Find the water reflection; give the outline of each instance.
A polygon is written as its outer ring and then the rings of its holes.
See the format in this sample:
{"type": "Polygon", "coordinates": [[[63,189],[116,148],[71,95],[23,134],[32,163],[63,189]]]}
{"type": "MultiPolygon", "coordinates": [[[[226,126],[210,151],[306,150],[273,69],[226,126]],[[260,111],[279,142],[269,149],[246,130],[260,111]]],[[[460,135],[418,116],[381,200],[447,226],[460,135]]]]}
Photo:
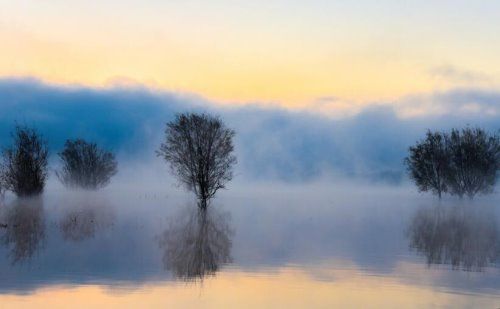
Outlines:
{"type": "Polygon", "coordinates": [[[171,271],[178,278],[188,281],[200,279],[201,280],[206,276],[213,276],[222,264],[231,262],[231,251],[233,231],[229,223],[229,214],[218,211],[215,207],[210,207],[206,210],[200,210],[196,207],[192,207],[174,217],[167,228],[160,237],[159,242],[160,246],[163,250],[163,255],[162,259],[165,268],[171,271]]]}
{"type": "Polygon", "coordinates": [[[7,207],[1,217],[2,227],[1,243],[9,249],[9,254],[12,264],[16,264],[32,257],[42,246],[45,239],[45,219],[42,199],[21,199],[17,200],[7,207]]]}
{"type": "Polygon", "coordinates": [[[426,207],[418,209],[411,221],[409,231],[410,247],[426,257],[428,265],[435,264],[451,264],[453,269],[462,269],[468,271],[480,271],[485,267],[495,263],[499,255],[500,246],[496,218],[490,208],[479,207],[483,205],[466,206],[462,205],[456,206],[447,206],[440,205],[432,207],[426,207]]]}
{"type": "Polygon", "coordinates": [[[89,238],[93,238],[97,231],[108,228],[113,225],[114,219],[113,211],[105,204],[84,202],[77,202],[67,206],[68,208],[59,223],[59,228],[64,239],[70,241],[79,242],[89,238]]]}

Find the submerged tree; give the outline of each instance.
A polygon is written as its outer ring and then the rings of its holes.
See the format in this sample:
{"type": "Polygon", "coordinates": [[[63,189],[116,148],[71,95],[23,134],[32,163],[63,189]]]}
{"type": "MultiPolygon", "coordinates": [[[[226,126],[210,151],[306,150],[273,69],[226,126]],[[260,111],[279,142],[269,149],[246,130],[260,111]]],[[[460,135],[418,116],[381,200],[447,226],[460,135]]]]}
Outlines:
{"type": "Polygon", "coordinates": [[[3,157],[1,178],[5,189],[9,190],[21,197],[37,195],[43,192],[44,187],[47,176],[48,152],[47,142],[42,137],[35,129],[24,126],[16,126],[13,136],[14,142],[12,146],[4,150],[3,157]]]}
{"type": "Polygon", "coordinates": [[[438,132],[432,132],[429,130],[426,135],[426,138],[415,145],[409,148],[409,155],[405,160],[410,176],[415,182],[420,191],[428,191],[430,190],[436,194],[441,198],[443,192],[447,192],[447,186],[445,177],[448,163],[448,156],[445,144],[445,139],[442,133],[438,132]]]}
{"type": "Polygon", "coordinates": [[[500,138],[497,134],[492,135],[479,128],[467,128],[460,130],[453,129],[450,134],[446,136],[446,141],[449,159],[448,169],[446,174],[448,186],[452,194],[456,194],[461,198],[465,195],[472,199],[477,193],[489,193],[493,191],[497,176],[497,172],[500,167],[500,138]]]}
{"type": "Polygon", "coordinates": [[[206,209],[209,201],[219,189],[225,188],[225,184],[232,179],[232,167],[236,162],[236,158],[233,154],[233,139],[235,132],[224,125],[220,118],[204,114],[187,113],[177,115],[174,121],[168,123],[165,132],[165,140],[156,154],[163,157],[169,163],[172,170],[177,176],[180,182],[197,195],[200,208],[206,209]]]}
{"type": "Polygon", "coordinates": [[[77,187],[89,190],[96,190],[109,184],[111,177],[117,173],[117,163],[114,154],[99,148],[95,143],[90,143],[80,139],[74,140],[67,140],[63,151],[58,154],[63,164],[61,171],[55,172],[57,176],[65,186],[74,188],[77,187]]]}

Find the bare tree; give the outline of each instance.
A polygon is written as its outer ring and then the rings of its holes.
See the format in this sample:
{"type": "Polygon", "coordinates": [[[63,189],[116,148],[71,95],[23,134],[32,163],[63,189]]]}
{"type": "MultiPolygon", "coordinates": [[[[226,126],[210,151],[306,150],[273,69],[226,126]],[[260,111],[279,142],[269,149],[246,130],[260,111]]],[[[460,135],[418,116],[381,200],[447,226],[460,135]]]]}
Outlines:
{"type": "Polygon", "coordinates": [[[56,172],[57,176],[64,185],[72,188],[77,187],[89,190],[96,190],[109,184],[111,177],[117,173],[117,163],[113,153],[101,149],[94,143],[90,143],[80,139],[74,140],[67,140],[63,151],[59,155],[63,165],[61,170],[56,172]]]}
{"type": "Polygon", "coordinates": [[[452,194],[456,194],[461,198],[465,195],[472,199],[477,193],[488,193],[492,192],[496,181],[498,169],[500,168],[500,137],[496,134],[490,134],[479,128],[470,128],[468,127],[461,130],[453,129],[449,135],[446,135],[446,142],[450,161],[446,175],[449,189],[452,194]]]}
{"type": "Polygon", "coordinates": [[[432,132],[428,130],[425,139],[418,142],[416,145],[409,148],[409,155],[405,160],[406,165],[409,172],[410,176],[415,182],[420,191],[428,191],[430,190],[436,194],[441,198],[442,194],[447,191],[447,186],[445,177],[448,163],[448,156],[446,148],[444,134],[437,132],[432,132]]]}
{"type": "Polygon", "coordinates": [[[47,142],[42,137],[35,129],[24,126],[16,126],[14,133],[12,135],[14,142],[10,148],[5,149],[3,153],[2,172],[2,182],[6,189],[11,191],[21,197],[37,195],[43,192],[44,187],[47,176],[48,152],[47,142]]]}
{"type": "Polygon", "coordinates": [[[165,140],[156,154],[163,157],[169,163],[172,170],[178,177],[179,181],[196,194],[200,208],[206,209],[209,201],[219,189],[225,188],[225,184],[232,179],[232,167],[236,162],[236,158],[233,154],[233,139],[235,132],[224,125],[220,118],[204,114],[187,113],[177,115],[174,121],[168,123],[165,132],[165,140]]]}

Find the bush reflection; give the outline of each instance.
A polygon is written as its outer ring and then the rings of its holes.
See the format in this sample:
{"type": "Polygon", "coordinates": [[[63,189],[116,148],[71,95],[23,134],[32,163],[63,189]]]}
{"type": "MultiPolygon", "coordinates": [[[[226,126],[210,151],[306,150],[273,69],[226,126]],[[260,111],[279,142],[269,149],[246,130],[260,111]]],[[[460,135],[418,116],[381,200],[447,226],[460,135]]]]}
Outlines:
{"type": "Polygon", "coordinates": [[[8,205],[2,214],[2,228],[1,243],[8,248],[9,255],[12,263],[15,264],[30,258],[42,247],[45,239],[45,232],[46,228],[43,204],[41,199],[36,198],[30,199],[19,199],[8,205]]]}

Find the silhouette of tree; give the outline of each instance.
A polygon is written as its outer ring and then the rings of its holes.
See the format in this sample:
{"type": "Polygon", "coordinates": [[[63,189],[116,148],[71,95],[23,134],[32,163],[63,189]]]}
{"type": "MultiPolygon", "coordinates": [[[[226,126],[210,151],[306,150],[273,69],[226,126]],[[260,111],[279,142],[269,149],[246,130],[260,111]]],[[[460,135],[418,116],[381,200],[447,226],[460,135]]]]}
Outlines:
{"type": "Polygon", "coordinates": [[[430,190],[441,198],[443,192],[447,192],[446,176],[445,178],[448,162],[448,156],[446,148],[444,134],[437,132],[432,132],[428,129],[425,140],[418,141],[416,145],[409,148],[409,155],[405,160],[406,165],[409,172],[410,176],[414,181],[420,191],[426,191],[430,190]]]}
{"type": "Polygon", "coordinates": [[[479,128],[472,129],[468,127],[461,130],[452,129],[450,133],[444,133],[428,131],[425,140],[419,141],[416,145],[409,148],[409,155],[405,160],[410,176],[415,182],[420,191],[426,191],[431,190],[441,198],[442,193],[448,192],[461,198],[466,195],[472,198],[479,193],[490,193],[494,189],[500,166],[500,137],[496,134],[490,134],[479,128]]]}
{"type": "Polygon", "coordinates": [[[48,152],[47,142],[42,137],[35,129],[24,126],[16,126],[14,133],[12,135],[14,142],[10,148],[5,149],[3,153],[2,172],[2,182],[6,189],[14,192],[17,196],[22,197],[42,194],[47,176],[48,152]]]}
{"type": "Polygon", "coordinates": [[[94,143],[90,143],[80,139],[74,140],[67,140],[63,151],[58,154],[63,164],[61,171],[55,172],[57,176],[64,185],[72,188],[77,187],[89,190],[96,190],[109,184],[111,177],[117,173],[117,163],[113,153],[101,149],[94,143]]]}
{"type": "Polygon", "coordinates": [[[209,201],[219,189],[225,188],[225,184],[232,179],[232,167],[236,162],[236,158],[233,154],[233,139],[235,132],[224,125],[220,118],[204,114],[187,113],[177,115],[174,121],[168,123],[165,132],[165,140],[156,154],[163,157],[169,163],[172,170],[177,176],[180,182],[197,195],[200,208],[206,209],[209,201]]]}
{"type": "Polygon", "coordinates": [[[500,139],[498,135],[491,135],[479,128],[470,128],[468,127],[461,130],[453,129],[449,135],[446,135],[446,141],[449,157],[449,162],[446,175],[448,187],[451,194],[456,194],[461,198],[465,195],[472,199],[477,193],[489,193],[493,191],[497,176],[497,172],[500,167],[500,139]]]}

